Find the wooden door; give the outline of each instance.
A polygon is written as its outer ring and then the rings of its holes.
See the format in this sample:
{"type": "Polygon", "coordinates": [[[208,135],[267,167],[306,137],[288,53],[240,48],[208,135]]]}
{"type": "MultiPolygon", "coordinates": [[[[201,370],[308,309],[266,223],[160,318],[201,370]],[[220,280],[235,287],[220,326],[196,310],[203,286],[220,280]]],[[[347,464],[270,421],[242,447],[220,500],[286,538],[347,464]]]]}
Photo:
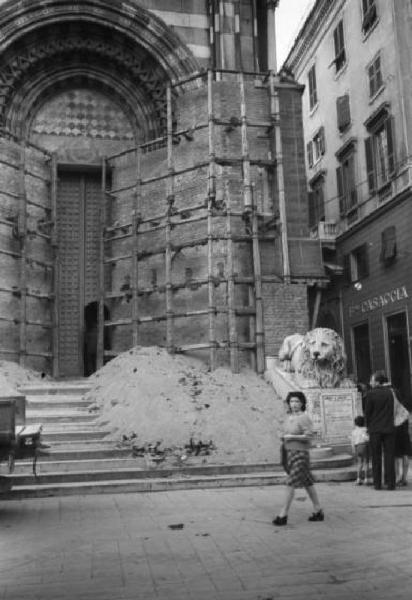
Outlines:
{"type": "Polygon", "coordinates": [[[101,181],[98,173],[59,172],[57,200],[57,231],[59,276],[58,292],[59,330],[58,334],[59,372],[60,377],[76,377],[83,376],[84,365],[83,354],[84,310],[85,305],[98,299],[99,251],[100,238],[99,225],[99,210],[101,195],[101,181]]]}

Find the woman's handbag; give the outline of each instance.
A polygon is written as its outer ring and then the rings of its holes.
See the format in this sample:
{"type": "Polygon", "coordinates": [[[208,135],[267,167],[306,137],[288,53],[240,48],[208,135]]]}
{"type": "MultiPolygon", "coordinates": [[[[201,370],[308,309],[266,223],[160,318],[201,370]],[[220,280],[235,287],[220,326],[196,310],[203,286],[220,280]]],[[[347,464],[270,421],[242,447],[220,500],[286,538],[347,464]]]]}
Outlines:
{"type": "Polygon", "coordinates": [[[392,391],[394,402],[394,423],[395,427],[399,426],[408,419],[409,413],[405,407],[401,403],[398,399],[396,395],[395,391],[392,387],[392,391]]]}

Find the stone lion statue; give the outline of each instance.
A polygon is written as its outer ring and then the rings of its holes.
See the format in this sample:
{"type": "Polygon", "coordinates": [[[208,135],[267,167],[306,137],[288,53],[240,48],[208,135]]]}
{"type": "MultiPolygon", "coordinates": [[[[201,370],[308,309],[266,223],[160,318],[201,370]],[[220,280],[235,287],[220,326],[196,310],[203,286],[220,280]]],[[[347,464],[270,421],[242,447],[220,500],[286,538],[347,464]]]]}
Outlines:
{"type": "Polygon", "coordinates": [[[318,387],[322,388],[351,387],[355,384],[345,378],[346,364],[346,358],[341,337],[333,329],[323,328],[315,328],[304,335],[294,334],[285,338],[279,351],[279,359],[285,371],[293,373],[297,383],[302,387],[318,387]]]}

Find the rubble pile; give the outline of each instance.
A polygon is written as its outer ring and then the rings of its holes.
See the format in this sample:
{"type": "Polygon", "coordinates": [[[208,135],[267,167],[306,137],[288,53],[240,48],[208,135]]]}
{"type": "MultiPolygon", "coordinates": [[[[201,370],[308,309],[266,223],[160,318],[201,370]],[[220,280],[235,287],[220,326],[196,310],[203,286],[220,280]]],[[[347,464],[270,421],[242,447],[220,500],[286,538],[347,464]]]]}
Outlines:
{"type": "Polygon", "coordinates": [[[89,378],[92,388],[87,397],[92,403],[90,410],[98,411],[100,423],[110,430],[111,438],[131,447],[135,456],[150,456],[159,463],[168,455],[172,455],[181,462],[188,461],[193,457],[212,464],[233,463],[277,462],[279,444],[278,433],[280,422],[283,417],[283,404],[275,394],[272,387],[250,369],[236,375],[224,367],[210,373],[203,361],[180,355],[171,356],[163,349],[156,347],[141,347],[137,346],[115,358],[89,378]]]}
{"type": "Polygon", "coordinates": [[[31,382],[35,382],[50,379],[45,373],[41,373],[28,368],[23,367],[14,362],[5,360],[0,360],[0,396],[14,395],[20,386],[31,382]]]}

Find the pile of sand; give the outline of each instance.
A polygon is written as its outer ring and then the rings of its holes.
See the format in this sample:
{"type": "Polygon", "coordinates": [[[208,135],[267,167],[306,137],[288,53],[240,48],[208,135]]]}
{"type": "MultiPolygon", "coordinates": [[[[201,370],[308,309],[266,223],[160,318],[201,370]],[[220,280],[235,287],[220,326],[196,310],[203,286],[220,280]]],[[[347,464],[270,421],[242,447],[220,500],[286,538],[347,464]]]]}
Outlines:
{"type": "MultiPolygon", "coordinates": [[[[163,454],[175,464],[219,464],[279,462],[279,428],[284,415],[283,404],[269,384],[250,369],[236,375],[224,367],[210,373],[202,361],[181,355],[171,356],[163,349],[156,347],[136,347],[115,358],[88,379],[92,387],[86,397],[92,402],[91,411],[96,411],[100,423],[110,432],[110,438],[139,451],[144,448],[146,457],[150,447],[156,446],[159,456],[163,454]],[[188,447],[192,439],[192,448],[188,447]]],[[[19,385],[48,378],[41,373],[22,367],[14,362],[0,361],[0,388],[3,396],[16,391],[19,385]]]]}
{"type": "Polygon", "coordinates": [[[236,375],[224,367],[210,373],[204,363],[199,360],[180,355],[172,356],[159,347],[136,347],[115,358],[88,379],[93,387],[86,397],[93,402],[92,410],[99,410],[99,422],[111,431],[111,438],[132,444],[135,449],[155,445],[178,457],[189,458],[194,455],[186,446],[192,441],[199,448],[202,441],[203,463],[232,463],[277,462],[279,454],[278,429],[284,413],[283,405],[271,386],[250,369],[236,375]]]}

